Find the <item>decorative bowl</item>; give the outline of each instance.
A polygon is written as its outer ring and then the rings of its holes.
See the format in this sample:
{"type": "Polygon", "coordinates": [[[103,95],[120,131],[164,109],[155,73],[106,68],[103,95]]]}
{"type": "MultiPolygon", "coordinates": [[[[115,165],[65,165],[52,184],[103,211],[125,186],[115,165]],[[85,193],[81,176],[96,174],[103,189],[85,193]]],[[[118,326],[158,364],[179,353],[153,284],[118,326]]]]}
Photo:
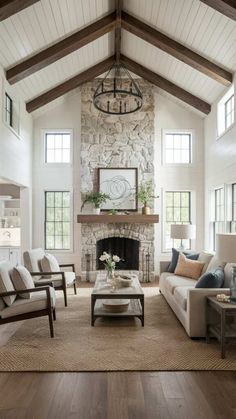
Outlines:
{"type": "Polygon", "coordinates": [[[109,311],[113,313],[120,313],[125,312],[129,309],[128,308],[130,301],[129,299],[113,299],[109,300],[104,300],[103,303],[104,308],[109,311]]]}

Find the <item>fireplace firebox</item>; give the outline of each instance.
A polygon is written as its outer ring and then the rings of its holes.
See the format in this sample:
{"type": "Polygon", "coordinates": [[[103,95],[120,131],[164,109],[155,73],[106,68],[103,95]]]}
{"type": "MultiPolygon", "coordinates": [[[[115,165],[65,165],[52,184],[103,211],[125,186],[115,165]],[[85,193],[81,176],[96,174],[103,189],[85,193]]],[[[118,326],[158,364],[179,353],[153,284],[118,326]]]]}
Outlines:
{"type": "Polygon", "coordinates": [[[122,259],[117,265],[117,269],[126,270],[139,270],[139,251],[140,241],[132,239],[123,237],[110,237],[104,239],[98,240],[96,244],[96,262],[98,270],[104,269],[104,264],[98,259],[104,251],[112,255],[118,255],[122,259]]]}

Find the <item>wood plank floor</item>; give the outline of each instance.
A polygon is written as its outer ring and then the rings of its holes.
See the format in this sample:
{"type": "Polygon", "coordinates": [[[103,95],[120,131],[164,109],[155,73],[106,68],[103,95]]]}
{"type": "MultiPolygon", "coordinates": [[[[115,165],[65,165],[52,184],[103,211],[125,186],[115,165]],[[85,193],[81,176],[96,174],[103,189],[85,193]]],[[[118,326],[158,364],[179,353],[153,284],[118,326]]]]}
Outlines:
{"type": "Polygon", "coordinates": [[[230,372],[112,372],[110,373],[0,373],[0,419],[7,419],[102,419],[221,419],[236,419],[236,372],[230,372]]]}

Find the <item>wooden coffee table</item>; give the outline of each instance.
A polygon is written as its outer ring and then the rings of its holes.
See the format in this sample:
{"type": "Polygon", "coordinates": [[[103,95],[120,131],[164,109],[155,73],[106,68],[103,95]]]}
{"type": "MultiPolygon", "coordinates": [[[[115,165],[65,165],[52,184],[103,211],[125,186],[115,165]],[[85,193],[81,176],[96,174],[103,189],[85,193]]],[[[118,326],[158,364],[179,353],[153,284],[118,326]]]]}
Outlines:
{"type": "Polygon", "coordinates": [[[138,317],[141,321],[142,326],[144,326],[144,294],[137,276],[134,276],[130,287],[124,287],[118,286],[114,292],[111,286],[107,283],[105,274],[98,273],[96,280],[91,296],[91,325],[94,326],[95,320],[100,317],[138,317]],[[114,300],[112,299],[126,300],[130,300],[130,302],[127,311],[122,312],[118,312],[110,311],[104,307],[102,300],[114,300]]]}

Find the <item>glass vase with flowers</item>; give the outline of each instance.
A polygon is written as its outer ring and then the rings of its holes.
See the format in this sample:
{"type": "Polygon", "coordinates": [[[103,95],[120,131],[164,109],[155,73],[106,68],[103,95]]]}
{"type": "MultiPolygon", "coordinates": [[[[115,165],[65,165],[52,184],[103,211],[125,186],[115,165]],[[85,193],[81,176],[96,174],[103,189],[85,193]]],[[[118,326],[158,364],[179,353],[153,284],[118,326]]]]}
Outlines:
{"type": "Polygon", "coordinates": [[[104,267],[107,273],[107,281],[111,281],[114,280],[114,276],[116,265],[116,263],[120,262],[120,257],[116,255],[111,255],[106,252],[103,252],[101,256],[99,257],[100,261],[102,261],[104,265],[104,267]]]}

